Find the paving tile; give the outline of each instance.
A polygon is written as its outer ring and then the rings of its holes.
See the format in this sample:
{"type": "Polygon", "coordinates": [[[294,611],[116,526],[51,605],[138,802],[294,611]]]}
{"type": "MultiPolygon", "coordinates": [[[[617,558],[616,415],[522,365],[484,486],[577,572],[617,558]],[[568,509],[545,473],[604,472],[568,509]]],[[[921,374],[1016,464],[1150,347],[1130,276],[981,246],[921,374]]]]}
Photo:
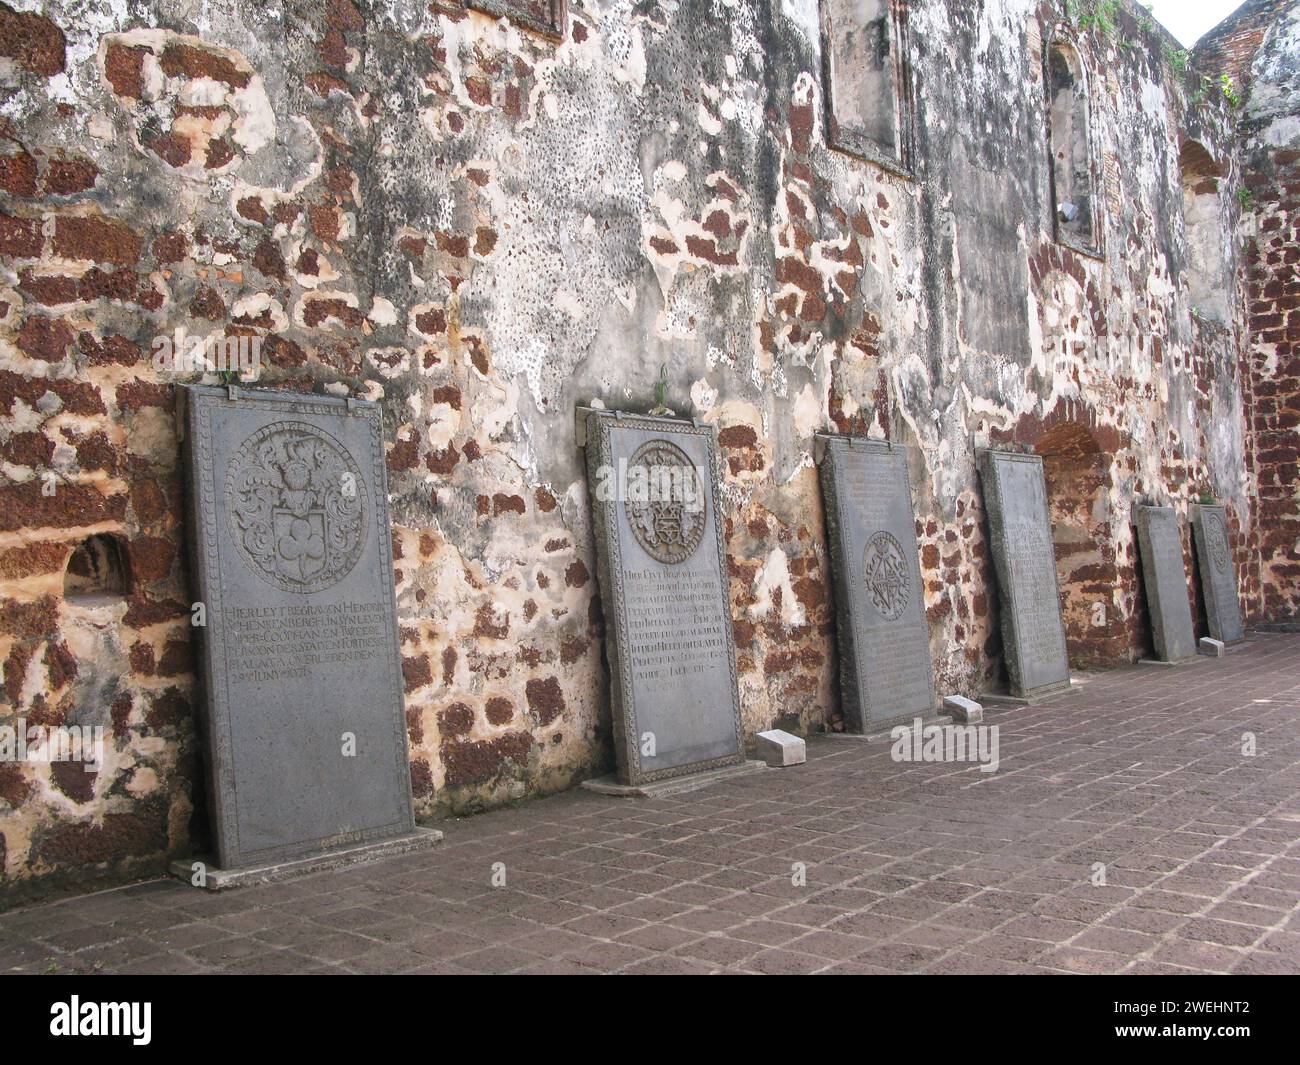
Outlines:
{"type": "Polygon", "coordinates": [[[1095,675],[1071,704],[989,711],[988,723],[1001,727],[1002,770],[985,776],[966,767],[893,763],[886,746],[811,738],[807,765],[657,800],[621,800],[577,791],[443,824],[444,843],[430,852],[214,895],[165,879],[0,914],[0,972],[263,973],[296,972],[547,973],[1300,973],[1300,783],[1299,636],[1261,636],[1189,679],[1134,668],[1095,675]],[[1259,734],[1266,757],[1243,760],[1232,741],[1248,728],[1259,734]],[[492,887],[491,868],[499,860],[509,869],[509,887],[492,887]],[[1105,862],[1106,883],[1092,883],[1095,862],[1105,862]],[[799,862],[807,883],[791,881],[799,862]]]}

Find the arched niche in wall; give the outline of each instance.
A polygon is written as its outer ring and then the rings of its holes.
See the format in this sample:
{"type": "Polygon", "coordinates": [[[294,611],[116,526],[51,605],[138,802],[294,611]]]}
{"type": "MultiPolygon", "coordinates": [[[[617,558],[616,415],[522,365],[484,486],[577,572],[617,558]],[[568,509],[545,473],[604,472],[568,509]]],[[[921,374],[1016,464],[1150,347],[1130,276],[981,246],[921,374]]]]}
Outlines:
{"type": "Polygon", "coordinates": [[[79,543],[69,557],[64,574],[64,600],[73,604],[97,605],[126,596],[131,588],[125,552],[115,537],[97,533],[79,543]]]}
{"type": "Polygon", "coordinates": [[[1052,168],[1053,211],[1057,240],[1088,254],[1098,255],[1099,245],[1098,207],[1093,157],[1088,77],[1078,49],[1069,41],[1058,37],[1049,42],[1045,59],[1045,82],[1047,89],[1048,139],[1052,168]]]}
{"type": "Polygon", "coordinates": [[[1218,322],[1227,322],[1230,318],[1232,279],[1228,241],[1221,190],[1221,180],[1225,171],[1203,144],[1195,140],[1183,139],[1179,161],[1181,176],[1186,242],[1186,257],[1184,271],[1193,312],[1200,317],[1218,322]]]}
{"type": "Polygon", "coordinates": [[[833,149],[848,152],[907,177],[912,175],[912,107],[908,5],[907,0],[820,0],[827,144],[833,149]]]}
{"type": "Polygon", "coordinates": [[[1033,447],[1042,459],[1070,665],[1082,668],[1115,666],[1129,661],[1130,632],[1124,604],[1125,588],[1118,563],[1116,539],[1117,524],[1110,499],[1113,488],[1113,440],[1090,426],[1085,418],[1064,418],[1049,426],[1033,447]]]}

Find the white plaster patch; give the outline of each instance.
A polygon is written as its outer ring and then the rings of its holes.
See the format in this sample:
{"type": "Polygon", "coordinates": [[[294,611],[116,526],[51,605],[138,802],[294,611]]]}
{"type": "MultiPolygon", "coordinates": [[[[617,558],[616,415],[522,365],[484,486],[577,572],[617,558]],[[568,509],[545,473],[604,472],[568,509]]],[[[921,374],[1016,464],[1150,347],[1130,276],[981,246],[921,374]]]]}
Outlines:
{"type": "Polygon", "coordinates": [[[774,608],[773,592],[777,589],[781,591],[780,621],[789,628],[805,624],[805,612],[802,604],[794,592],[788,566],[787,556],[781,549],[775,548],[770,553],[763,567],[756,576],[751,592],[756,600],[748,609],[749,616],[755,620],[767,619],[772,613],[774,608]]]}

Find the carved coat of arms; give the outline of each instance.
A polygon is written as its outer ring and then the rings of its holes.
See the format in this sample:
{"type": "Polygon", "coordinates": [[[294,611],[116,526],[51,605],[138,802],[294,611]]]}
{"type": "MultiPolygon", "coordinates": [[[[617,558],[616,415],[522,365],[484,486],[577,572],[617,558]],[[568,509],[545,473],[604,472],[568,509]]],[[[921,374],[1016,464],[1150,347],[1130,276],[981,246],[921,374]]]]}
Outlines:
{"type": "Polygon", "coordinates": [[[910,591],[910,572],[906,557],[898,540],[887,531],[879,531],[870,538],[864,551],[863,571],[866,588],[873,604],[885,618],[892,621],[900,617],[907,604],[910,591]]]}
{"type": "Polygon", "coordinates": [[[1223,516],[1219,511],[1206,511],[1204,523],[1205,537],[1214,566],[1221,572],[1226,572],[1229,566],[1230,556],[1227,531],[1223,516]]]}
{"type": "Polygon", "coordinates": [[[367,505],[366,490],[357,465],[344,446],[328,434],[305,422],[278,422],[262,428],[239,447],[226,475],[225,492],[229,520],[239,555],[254,573],[282,590],[301,593],[317,592],[338,582],[352,570],[364,546],[367,505]]]}
{"type": "Polygon", "coordinates": [[[638,448],[629,461],[627,474],[629,494],[625,501],[626,517],[636,540],[651,557],[664,564],[680,564],[692,555],[702,539],[706,521],[703,487],[693,464],[683,451],[671,442],[662,439],[649,441],[638,448]],[[638,482],[645,490],[639,494],[631,491],[632,482],[638,482]]]}

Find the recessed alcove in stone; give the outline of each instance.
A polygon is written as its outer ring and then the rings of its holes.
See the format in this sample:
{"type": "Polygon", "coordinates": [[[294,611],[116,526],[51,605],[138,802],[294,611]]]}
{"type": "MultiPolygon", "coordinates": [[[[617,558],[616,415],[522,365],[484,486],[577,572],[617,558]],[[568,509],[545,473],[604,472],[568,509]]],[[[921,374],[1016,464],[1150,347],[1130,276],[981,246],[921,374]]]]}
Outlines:
{"type": "Polygon", "coordinates": [[[1116,557],[1110,498],[1112,486],[1111,457],[1085,425],[1072,421],[1055,424],[1036,442],[1035,449],[1042,459],[1070,665],[1077,667],[1115,665],[1128,660],[1128,634],[1121,602],[1115,598],[1121,582],[1116,557]]]}
{"type": "Polygon", "coordinates": [[[63,587],[65,601],[90,605],[124,597],[131,590],[125,551],[115,537],[105,534],[96,534],[85,539],[72,551],[65,566],[63,587]]]}

